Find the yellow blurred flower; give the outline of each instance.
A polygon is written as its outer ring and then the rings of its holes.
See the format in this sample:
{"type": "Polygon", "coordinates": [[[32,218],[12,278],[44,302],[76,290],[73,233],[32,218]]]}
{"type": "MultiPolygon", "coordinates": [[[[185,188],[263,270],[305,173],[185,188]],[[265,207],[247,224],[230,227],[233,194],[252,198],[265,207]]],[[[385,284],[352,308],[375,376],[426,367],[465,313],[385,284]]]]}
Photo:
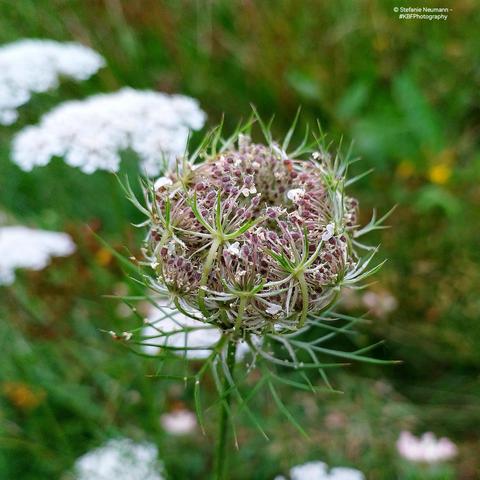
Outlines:
{"type": "Polygon", "coordinates": [[[43,390],[34,391],[29,385],[21,382],[12,382],[8,381],[3,383],[2,388],[3,393],[14,407],[24,410],[31,410],[37,407],[42,402],[46,395],[43,390]]]}
{"type": "Polygon", "coordinates": [[[438,164],[431,167],[428,172],[428,177],[431,182],[441,185],[445,184],[449,179],[452,173],[451,169],[448,165],[443,163],[444,164],[438,164]]]}
{"type": "Polygon", "coordinates": [[[105,248],[102,248],[97,251],[95,256],[97,263],[101,266],[106,266],[111,262],[112,258],[112,254],[109,250],[105,248]]]}

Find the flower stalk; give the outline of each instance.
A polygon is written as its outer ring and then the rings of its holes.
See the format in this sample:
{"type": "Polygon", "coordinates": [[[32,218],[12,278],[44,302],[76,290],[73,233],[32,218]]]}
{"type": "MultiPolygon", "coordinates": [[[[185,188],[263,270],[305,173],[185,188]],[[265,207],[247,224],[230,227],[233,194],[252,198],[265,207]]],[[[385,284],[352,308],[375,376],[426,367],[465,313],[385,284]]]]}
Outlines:
{"type": "Polygon", "coordinates": [[[226,480],[226,471],[228,464],[228,447],[230,416],[232,400],[232,386],[231,384],[234,380],[234,371],[236,360],[236,341],[229,338],[227,350],[227,371],[224,376],[219,411],[219,428],[218,439],[215,454],[215,480],[226,480]]]}
{"type": "Polygon", "coordinates": [[[198,293],[198,303],[200,311],[206,316],[204,317],[209,317],[210,315],[206,308],[205,303],[205,289],[212,266],[218,253],[218,250],[221,244],[221,239],[215,238],[212,243],[206,260],[204,265],[200,281],[200,285],[198,293]]]}

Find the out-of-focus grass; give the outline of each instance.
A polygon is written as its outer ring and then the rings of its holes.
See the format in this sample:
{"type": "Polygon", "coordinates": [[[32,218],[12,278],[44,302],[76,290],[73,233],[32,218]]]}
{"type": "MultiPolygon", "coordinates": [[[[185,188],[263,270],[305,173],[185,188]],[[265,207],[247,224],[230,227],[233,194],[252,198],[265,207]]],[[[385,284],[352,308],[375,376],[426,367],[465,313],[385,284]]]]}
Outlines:
{"type": "MultiPolygon", "coordinates": [[[[461,447],[457,478],[477,479],[480,417],[478,377],[480,330],[478,215],[480,201],[479,98],[480,14],[475,0],[445,2],[453,9],[447,22],[399,21],[391,11],[396,2],[343,0],[336,2],[281,0],[188,1],[52,0],[0,0],[0,43],[27,37],[77,40],[92,46],[106,57],[109,67],[83,84],[63,83],[57,91],[38,96],[21,109],[20,121],[12,127],[0,129],[0,206],[21,223],[70,231],[79,245],[79,253],[40,273],[21,273],[14,287],[0,290],[0,337],[2,346],[0,436],[0,477],[30,479],[57,478],[71,466],[75,458],[110,435],[120,433],[157,442],[173,478],[208,478],[214,434],[176,441],[165,436],[157,423],[160,413],[179,400],[192,407],[192,394],[181,386],[146,376],[155,372],[156,363],[132,355],[98,331],[132,328],[133,319],[123,318],[116,305],[101,296],[128,282],[121,270],[90,234],[87,224],[121,252],[123,245],[136,252],[142,235],[128,224],[139,219],[120,191],[115,177],[101,172],[88,176],[66,166],[60,160],[25,174],[9,161],[9,143],[14,133],[61,101],[128,86],[189,94],[199,99],[213,126],[224,114],[227,128],[248,115],[251,102],[265,115],[276,114],[275,132],[283,133],[301,103],[305,122],[318,118],[335,139],[355,140],[355,152],[364,158],[360,168],[376,170],[354,188],[362,202],[364,221],[368,221],[368,209],[376,205],[383,211],[399,204],[389,223],[393,226],[376,237],[388,262],[376,279],[398,299],[398,310],[366,327],[356,343],[386,337],[388,346],[379,354],[405,361],[401,367],[364,368],[356,365],[332,380],[345,394],[314,397],[285,389],[281,393],[312,436],[308,442],[289,429],[275,407],[264,397],[256,405],[273,440],[268,444],[246,423],[238,429],[242,447],[233,461],[231,478],[266,479],[308,458],[359,467],[373,480],[395,478],[394,440],[400,428],[410,427],[451,436],[461,447]]],[[[127,153],[123,171],[135,176],[135,158],[127,153]]]]}

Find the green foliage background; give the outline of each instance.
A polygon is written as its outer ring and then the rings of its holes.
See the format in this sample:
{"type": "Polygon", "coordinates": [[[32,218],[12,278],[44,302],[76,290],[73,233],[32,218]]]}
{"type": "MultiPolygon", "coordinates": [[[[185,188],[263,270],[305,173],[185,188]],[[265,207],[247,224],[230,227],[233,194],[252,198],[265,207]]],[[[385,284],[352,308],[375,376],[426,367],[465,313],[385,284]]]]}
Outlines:
{"type": "MultiPolygon", "coordinates": [[[[36,479],[65,478],[76,457],[118,433],[156,442],[172,479],[208,478],[214,440],[214,413],[208,410],[209,432],[182,439],[169,437],[160,427],[159,414],[182,404],[193,409],[192,389],[155,378],[156,362],[132,355],[99,331],[132,329],[135,319],[123,317],[118,305],[100,295],[134,289],[119,266],[90,233],[96,231],[120,251],[138,251],[142,234],[129,225],[138,215],[124,198],[114,177],[102,171],[88,176],[57,161],[26,174],[9,161],[11,135],[62,101],[128,86],[188,94],[199,99],[212,127],[224,116],[228,128],[249,115],[251,102],[266,116],[275,115],[274,132],[283,135],[301,104],[303,123],[319,120],[335,141],[354,142],[354,151],[364,159],[358,169],[376,169],[354,188],[360,199],[364,222],[375,205],[381,213],[398,203],[389,228],[375,238],[382,243],[381,255],[389,259],[372,290],[390,292],[398,301],[398,309],[366,326],[353,341],[358,346],[383,338],[387,341],[377,356],[404,360],[401,366],[378,367],[355,365],[332,374],[332,382],[343,394],[326,393],[316,397],[290,389],[282,390],[283,398],[311,436],[307,441],[288,425],[269,398],[260,398],[255,405],[272,439],[268,443],[244,421],[239,427],[240,450],[232,457],[231,479],[267,479],[311,458],[359,468],[372,480],[403,478],[394,443],[402,427],[449,436],[461,447],[453,478],[479,479],[480,419],[480,284],[479,261],[480,151],[479,147],[480,9],[476,0],[443,1],[452,10],[447,21],[400,21],[392,8],[410,3],[385,0],[209,0],[0,0],[0,44],[26,37],[81,41],[105,55],[109,66],[84,84],[64,82],[57,91],[35,96],[22,110],[19,123],[0,129],[0,206],[13,222],[71,232],[79,247],[76,255],[38,273],[20,272],[13,288],[0,288],[0,478],[36,479]],[[38,399],[38,406],[27,407],[20,392],[38,399]],[[12,396],[12,384],[20,393],[12,396]]],[[[134,176],[137,168],[133,154],[126,153],[123,170],[134,176]]]]}

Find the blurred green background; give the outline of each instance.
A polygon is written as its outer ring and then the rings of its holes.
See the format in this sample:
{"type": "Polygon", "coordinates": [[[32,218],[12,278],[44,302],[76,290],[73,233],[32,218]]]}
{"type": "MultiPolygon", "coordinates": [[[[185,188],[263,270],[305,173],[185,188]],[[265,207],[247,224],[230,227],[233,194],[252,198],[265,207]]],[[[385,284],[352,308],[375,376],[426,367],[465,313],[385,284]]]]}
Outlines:
{"type": "MultiPolygon", "coordinates": [[[[392,226],[371,240],[382,242],[381,257],[389,260],[368,290],[346,298],[344,309],[358,314],[370,309],[372,321],[353,342],[360,345],[386,339],[377,357],[403,360],[402,366],[354,366],[331,373],[331,381],[343,394],[327,393],[316,396],[286,388],[281,395],[310,435],[308,440],[298,435],[266,396],[255,404],[272,439],[267,443],[247,422],[239,425],[240,450],[232,457],[231,479],[270,479],[294,465],[312,459],[356,467],[373,480],[397,478],[399,461],[394,446],[401,428],[449,436],[460,447],[454,479],[480,479],[480,273],[479,266],[480,142],[480,8],[476,0],[443,1],[440,6],[453,8],[447,21],[400,21],[392,8],[409,2],[370,0],[204,0],[0,0],[0,44],[26,37],[81,41],[104,55],[109,65],[88,81],[80,84],[65,82],[55,91],[36,96],[21,109],[19,123],[0,129],[0,208],[17,223],[70,232],[79,247],[77,253],[40,272],[19,272],[14,286],[0,289],[0,479],[60,479],[77,457],[116,434],[155,441],[172,479],[208,478],[212,460],[215,414],[207,411],[208,432],[183,438],[168,436],[159,425],[159,415],[180,405],[193,408],[192,391],[180,384],[152,377],[158,364],[134,355],[99,331],[131,329],[136,323],[117,303],[101,296],[134,289],[113,257],[93,236],[95,231],[121,252],[138,252],[143,233],[130,226],[139,216],[125,199],[114,176],[101,171],[88,176],[57,161],[26,174],[9,161],[11,135],[62,101],[129,86],[186,94],[197,98],[208,115],[208,126],[216,125],[224,113],[228,129],[249,115],[251,102],[267,117],[275,113],[274,132],[282,137],[301,104],[303,123],[319,120],[335,141],[354,142],[354,153],[362,157],[358,170],[375,170],[355,186],[354,193],[360,200],[364,223],[375,206],[381,213],[399,204],[388,223],[392,226]]],[[[135,157],[127,152],[122,170],[136,176],[135,157]]],[[[213,385],[206,385],[206,398],[213,401],[213,385]]]]}

